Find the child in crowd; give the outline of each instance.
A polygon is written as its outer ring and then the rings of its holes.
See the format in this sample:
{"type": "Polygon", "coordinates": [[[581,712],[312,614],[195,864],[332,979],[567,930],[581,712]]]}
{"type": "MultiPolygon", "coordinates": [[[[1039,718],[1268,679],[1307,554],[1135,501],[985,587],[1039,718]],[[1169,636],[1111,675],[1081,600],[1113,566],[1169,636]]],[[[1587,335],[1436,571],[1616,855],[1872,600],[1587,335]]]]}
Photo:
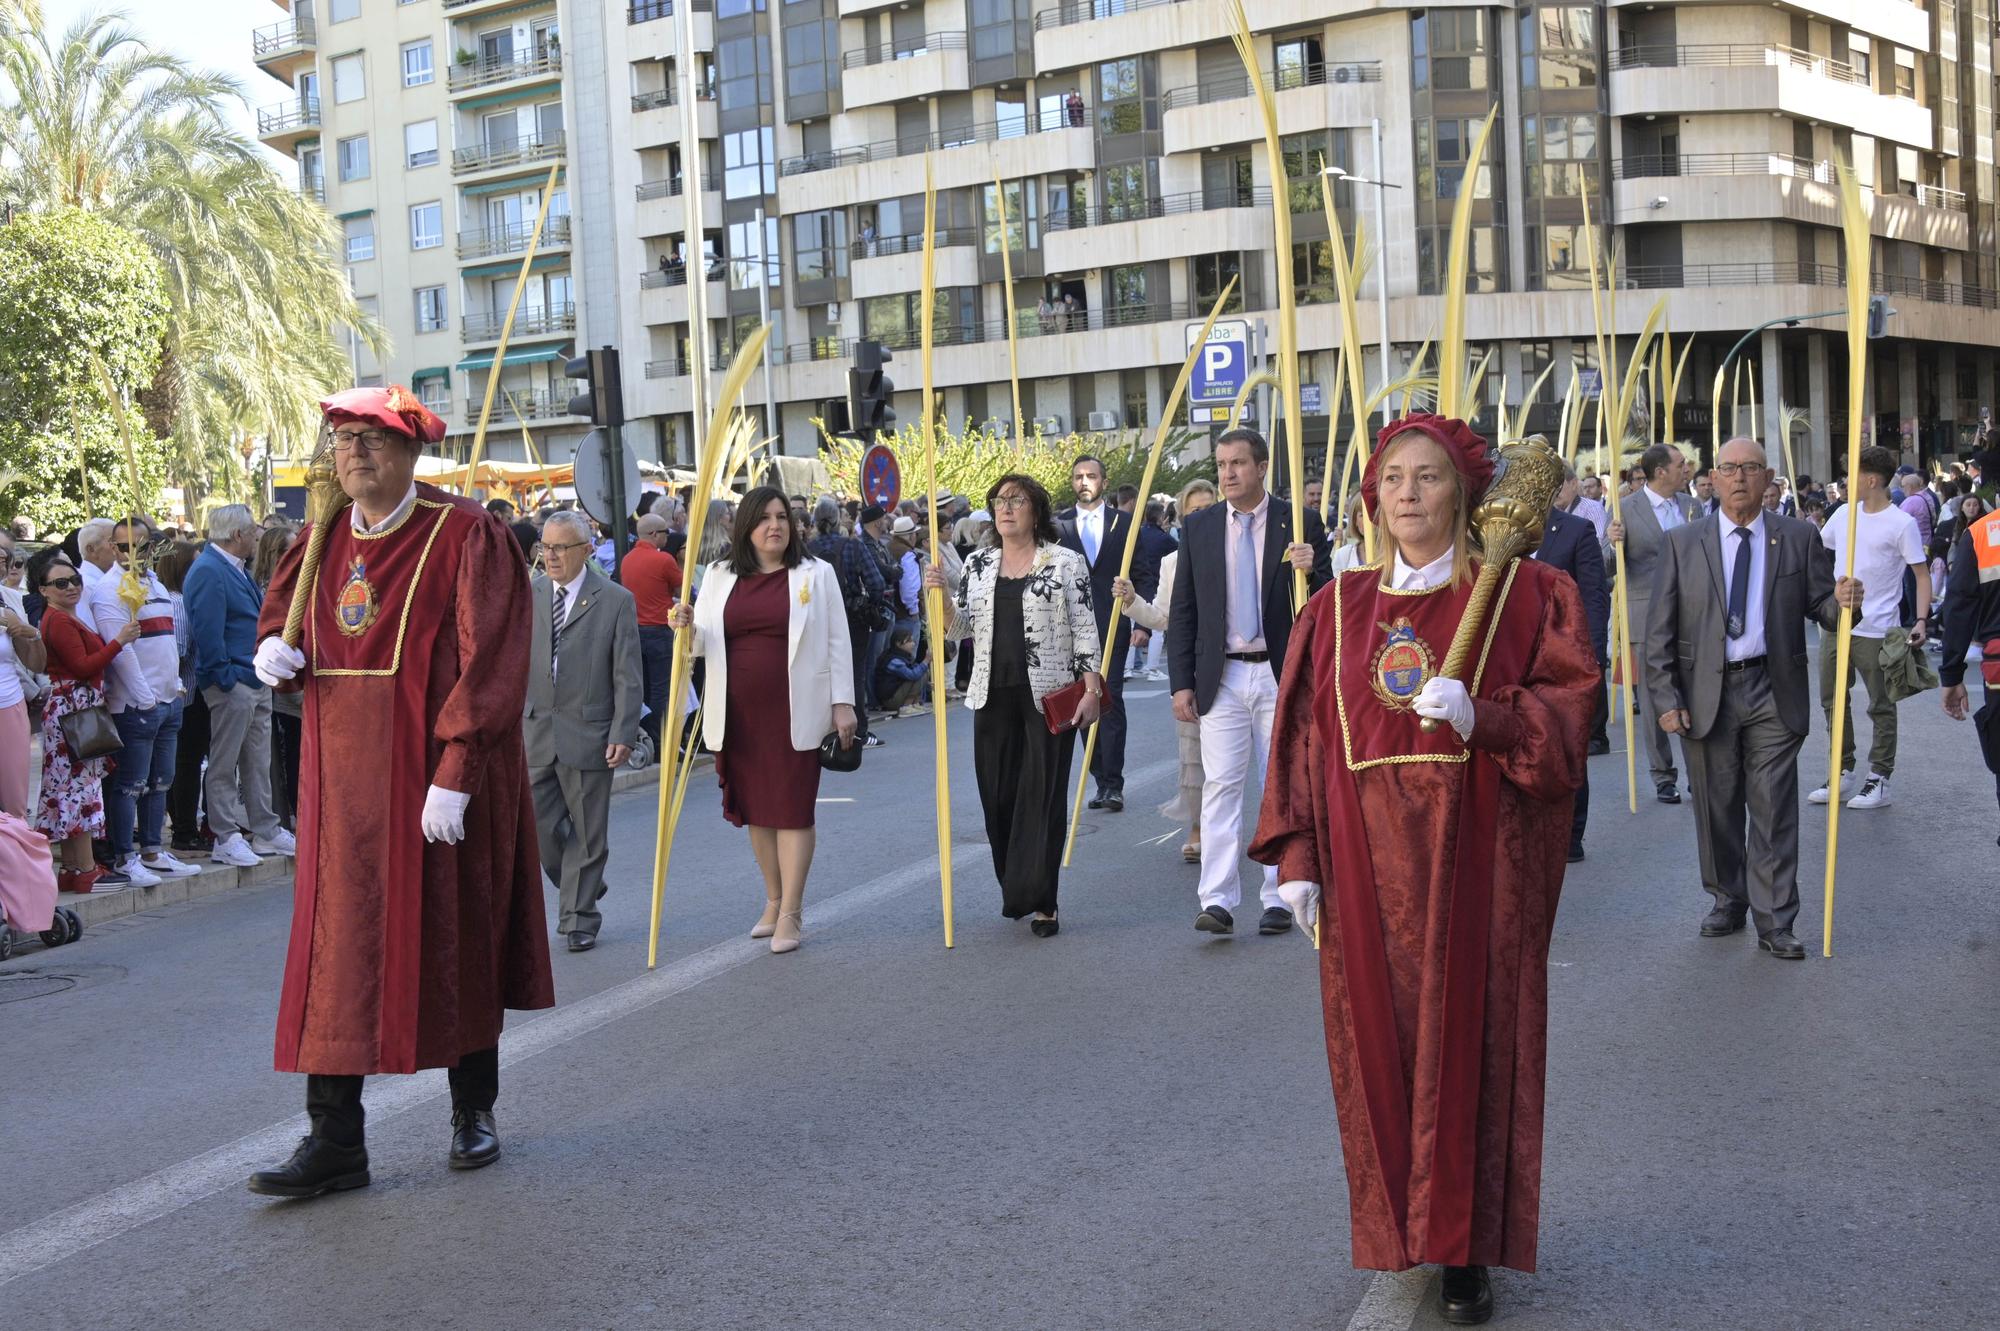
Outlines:
{"type": "Polygon", "coordinates": [[[916,636],[907,629],[898,629],[892,637],[890,647],[877,664],[876,690],[884,708],[904,717],[921,714],[927,711],[929,670],[920,660],[916,636]]]}

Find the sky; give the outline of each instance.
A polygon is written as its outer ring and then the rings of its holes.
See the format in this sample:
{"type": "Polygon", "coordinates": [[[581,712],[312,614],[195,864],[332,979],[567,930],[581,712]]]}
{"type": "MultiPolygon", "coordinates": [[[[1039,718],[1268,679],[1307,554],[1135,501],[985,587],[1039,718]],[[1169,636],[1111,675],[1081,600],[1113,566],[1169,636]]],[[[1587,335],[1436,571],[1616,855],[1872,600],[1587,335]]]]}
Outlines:
{"type": "MultiPolygon", "coordinates": [[[[114,11],[125,13],[131,26],[155,46],[163,47],[197,66],[233,75],[245,89],[246,104],[231,107],[231,119],[254,140],[256,107],[277,103],[287,95],[286,86],[260,71],[252,61],[252,31],[286,20],[286,11],[269,0],[88,0],[42,0],[49,31],[59,34],[79,17],[93,12],[114,11]]],[[[290,164],[278,154],[270,154],[273,164],[290,164]]]]}

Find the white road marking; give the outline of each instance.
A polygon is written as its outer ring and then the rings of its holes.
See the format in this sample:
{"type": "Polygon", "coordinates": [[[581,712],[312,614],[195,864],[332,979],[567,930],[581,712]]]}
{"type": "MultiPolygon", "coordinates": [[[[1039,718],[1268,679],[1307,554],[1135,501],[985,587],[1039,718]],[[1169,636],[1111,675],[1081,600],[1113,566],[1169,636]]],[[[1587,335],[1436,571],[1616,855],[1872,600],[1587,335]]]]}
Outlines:
{"type": "Polygon", "coordinates": [[[851,804],[856,801],[851,797],[819,797],[815,800],[817,804],[851,804]]]}
{"type": "MultiPolygon", "coordinates": [[[[240,1188],[250,1171],[280,1161],[310,1126],[301,1113],[144,1178],[76,1204],[0,1236],[0,1288],[230,1188],[240,1188]]],[[[769,955],[768,943],[735,937],[596,994],[509,1028],[502,1040],[499,1063],[503,1070],[769,955]]],[[[806,927],[809,932],[877,907],[889,897],[939,880],[926,858],[807,907],[806,927]]],[[[369,1121],[378,1125],[449,1093],[445,1072],[436,1068],[413,1075],[375,1079],[368,1090],[369,1121]]],[[[1178,771],[1178,760],[1168,760],[1128,772],[1127,786],[1141,786],[1178,771]]],[[[957,846],[952,857],[955,873],[980,863],[989,853],[982,845],[957,846]]]]}
{"type": "Polygon", "coordinates": [[[1419,1267],[1404,1272],[1378,1272],[1371,1281],[1359,1306],[1348,1323],[1348,1331],[1409,1331],[1420,1315],[1425,1296],[1437,1274],[1433,1268],[1419,1267]]]}

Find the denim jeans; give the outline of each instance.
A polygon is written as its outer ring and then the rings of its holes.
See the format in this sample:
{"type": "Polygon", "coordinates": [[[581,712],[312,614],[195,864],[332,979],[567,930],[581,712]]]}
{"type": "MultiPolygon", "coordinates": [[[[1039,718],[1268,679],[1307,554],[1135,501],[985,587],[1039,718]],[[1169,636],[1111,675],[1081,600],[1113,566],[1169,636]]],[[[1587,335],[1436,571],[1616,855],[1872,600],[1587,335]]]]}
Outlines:
{"type": "Polygon", "coordinates": [[[659,751],[671,675],[674,646],[674,630],[669,626],[654,626],[640,625],[639,632],[643,671],[643,697],[647,712],[641,726],[652,738],[656,755],[659,751]]]}
{"type": "Polygon", "coordinates": [[[150,709],[127,708],[112,717],[124,745],[116,757],[116,770],[106,784],[107,837],[115,864],[137,849],[149,854],[160,850],[167,792],[172,784],[182,705],[178,700],[158,704],[150,709]]]}

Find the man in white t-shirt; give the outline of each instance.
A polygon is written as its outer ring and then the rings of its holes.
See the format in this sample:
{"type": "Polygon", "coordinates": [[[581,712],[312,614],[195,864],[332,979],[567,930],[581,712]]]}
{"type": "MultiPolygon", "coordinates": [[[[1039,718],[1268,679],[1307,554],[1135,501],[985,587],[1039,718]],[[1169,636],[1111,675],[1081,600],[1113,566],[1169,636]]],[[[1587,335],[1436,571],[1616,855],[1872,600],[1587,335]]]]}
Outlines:
{"type": "MultiPolygon", "coordinates": [[[[1889,694],[1882,664],[1882,643],[1889,631],[1900,626],[1900,608],[1905,568],[1913,569],[1916,586],[1915,624],[1907,630],[1912,646],[1922,643],[1933,591],[1916,520],[1891,503],[1889,493],[1899,455],[1878,445],[1861,451],[1859,472],[1853,479],[1853,494],[1858,505],[1852,575],[1867,588],[1862,609],[1855,615],[1850,643],[1849,683],[1858,672],[1870,696],[1868,710],[1873,732],[1868,773],[1858,792],[1852,791],[1856,749],[1850,699],[1845,710],[1839,795],[1854,809],[1888,806],[1896,751],[1896,702],[1889,694]]],[[[1823,543],[1833,552],[1836,576],[1849,576],[1847,549],[1848,512],[1845,505],[1828,516],[1821,533],[1823,543]]],[[[1823,706],[1831,726],[1835,691],[1837,634],[1823,633],[1820,679],[1823,706]]],[[[1834,796],[1825,784],[1809,796],[1810,803],[1825,804],[1834,796]]]]}

